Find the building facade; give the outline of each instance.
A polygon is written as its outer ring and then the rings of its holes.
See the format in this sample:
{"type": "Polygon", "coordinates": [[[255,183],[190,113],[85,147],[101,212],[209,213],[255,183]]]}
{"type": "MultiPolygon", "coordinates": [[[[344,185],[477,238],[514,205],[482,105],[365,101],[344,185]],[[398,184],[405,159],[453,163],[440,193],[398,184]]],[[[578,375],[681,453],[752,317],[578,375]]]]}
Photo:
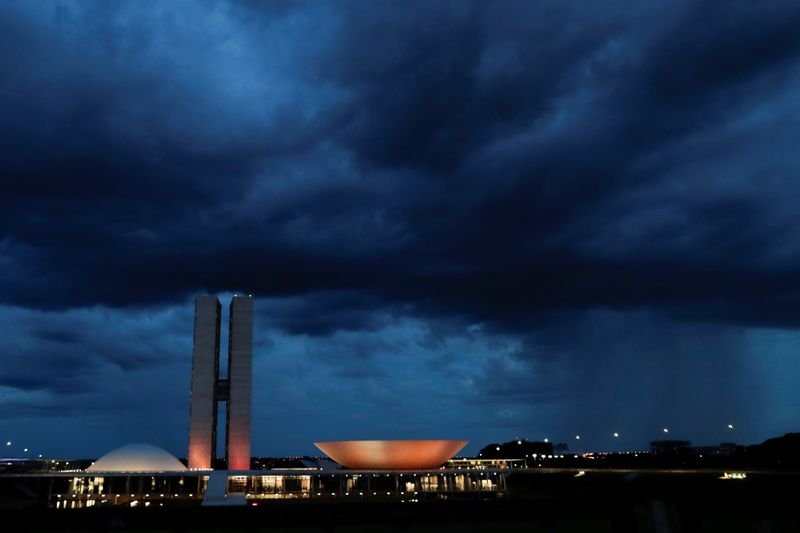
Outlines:
{"type": "MultiPolygon", "coordinates": [[[[226,472],[226,495],[241,495],[244,502],[252,505],[264,500],[402,501],[407,502],[458,499],[496,499],[504,494],[506,489],[506,470],[442,470],[411,472],[381,471],[324,471],[310,470],[280,470],[226,472]]],[[[149,507],[196,506],[202,502],[209,484],[209,473],[198,472],[148,473],[81,473],[62,473],[9,475],[0,479],[0,489],[4,484],[26,487],[25,494],[38,501],[46,501],[49,508],[72,509],[98,506],[105,507],[149,507]]]]}

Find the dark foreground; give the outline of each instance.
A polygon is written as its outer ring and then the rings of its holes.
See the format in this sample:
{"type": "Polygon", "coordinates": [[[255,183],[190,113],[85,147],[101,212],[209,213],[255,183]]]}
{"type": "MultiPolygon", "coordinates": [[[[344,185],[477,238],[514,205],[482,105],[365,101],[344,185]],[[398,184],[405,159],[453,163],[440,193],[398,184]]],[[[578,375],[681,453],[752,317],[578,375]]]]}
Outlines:
{"type": "MultiPolygon", "coordinates": [[[[20,530],[39,531],[199,531],[386,532],[502,532],[506,531],[579,532],[621,531],[663,533],[674,532],[751,532],[755,533],[800,532],[800,473],[748,473],[746,479],[720,479],[719,472],[587,472],[581,476],[562,471],[515,474],[508,479],[508,494],[498,501],[347,502],[327,501],[260,501],[258,507],[234,508],[206,508],[197,506],[178,508],[95,508],[75,510],[3,509],[2,523],[7,526],[15,522],[23,524],[20,530]]],[[[19,529],[2,527],[8,532],[19,529]]]]}

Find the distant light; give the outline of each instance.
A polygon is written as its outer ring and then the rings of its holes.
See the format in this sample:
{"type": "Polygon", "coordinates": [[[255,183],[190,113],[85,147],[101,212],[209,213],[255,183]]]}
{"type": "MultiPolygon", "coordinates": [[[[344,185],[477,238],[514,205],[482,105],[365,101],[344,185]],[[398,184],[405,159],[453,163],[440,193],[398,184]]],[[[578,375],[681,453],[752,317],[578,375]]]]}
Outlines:
{"type": "Polygon", "coordinates": [[[38,454],[38,458],[42,458],[42,454],[38,454]]]}
{"type": "Polygon", "coordinates": [[[663,432],[665,433],[669,433],[669,432],[668,428],[664,427],[666,428],[663,428],[663,432]]]}
{"type": "Polygon", "coordinates": [[[12,444],[11,440],[10,442],[9,440],[6,444],[7,446],[11,446],[12,444]]]}
{"type": "Polygon", "coordinates": [[[580,440],[581,436],[580,438],[580,435],[576,435],[576,440],[580,440]]]}
{"type": "Polygon", "coordinates": [[[500,446],[497,446],[496,449],[498,451],[500,451],[500,446]]]}
{"type": "Polygon", "coordinates": [[[614,432],[613,435],[614,438],[618,438],[619,437],[619,433],[618,432],[614,432]]]}
{"type": "Polygon", "coordinates": [[[746,473],[742,472],[725,472],[721,477],[720,475],[720,479],[745,479],[746,477],[746,473]]]}
{"type": "Polygon", "coordinates": [[[544,438],[544,442],[547,443],[549,442],[548,438],[544,438]]]}
{"type": "Polygon", "coordinates": [[[23,451],[24,452],[28,452],[28,448],[24,448],[23,451]]]}
{"type": "Polygon", "coordinates": [[[517,442],[518,445],[521,445],[522,443],[521,439],[520,441],[519,439],[517,442]]]}
{"type": "Polygon", "coordinates": [[[734,429],[734,428],[733,424],[729,424],[727,425],[728,429],[734,429]]]}

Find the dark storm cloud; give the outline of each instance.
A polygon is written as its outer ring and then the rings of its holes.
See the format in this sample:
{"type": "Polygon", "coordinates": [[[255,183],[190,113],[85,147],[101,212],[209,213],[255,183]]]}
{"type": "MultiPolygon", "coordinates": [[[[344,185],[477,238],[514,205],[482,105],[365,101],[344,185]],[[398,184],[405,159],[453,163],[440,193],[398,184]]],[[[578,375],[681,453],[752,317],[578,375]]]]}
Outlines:
{"type": "MultiPolygon", "coordinates": [[[[692,175],[686,193],[665,206],[681,223],[651,221],[650,236],[622,258],[608,252],[623,235],[606,229],[627,216],[619,198],[647,187],[657,199],[671,169],[685,162],[657,156],[689,136],[723,130],[732,117],[770,105],[762,97],[791,89],[796,81],[800,11],[792,5],[690,4],[636,10],[480,2],[407,6],[355,3],[328,10],[302,5],[270,9],[250,20],[252,6],[218,6],[206,13],[193,4],[144,12],[133,3],[100,8],[4,9],[3,158],[3,261],[11,267],[2,281],[5,302],[49,307],[170,301],[197,290],[220,290],[240,286],[261,295],[319,293],[297,323],[290,310],[283,320],[292,331],[369,326],[367,309],[409,303],[440,316],[461,313],[507,325],[551,307],[640,306],[733,321],[785,324],[797,294],[796,260],[776,271],[764,258],[775,245],[772,235],[799,222],[792,213],[755,233],[745,231],[798,191],[795,183],[781,183],[787,196],[729,196],[724,175],[692,175]],[[369,300],[348,316],[326,291],[368,291],[369,300]],[[316,324],[327,312],[340,315],[328,326],[316,324]],[[582,246],[596,240],[610,241],[606,250],[582,246]],[[319,27],[311,45],[297,41],[319,27]],[[190,24],[199,22],[207,35],[197,36],[190,24]]],[[[798,162],[788,159],[775,171],[794,172],[798,162]]]]}
{"type": "MultiPolygon", "coordinates": [[[[93,384],[116,372],[129,373],[144,369],[154,369],[183,358],[176,346],[169,346],[169,330],[174,327],[177,319],[174,313],[152,312],[128,319],[115,312],[98,308],[69,311],[55,314],[4,307],[0,307],[0,325],[6,334],[0,340],[4,363],[0,372],[0,386],[24,390],[39,390],[65,395],[82,395],[93,390],[93,384]]],[[[189,331],[177,330],[188,336],[189,331]]]]}
{"type": "MultiPolygon", "coordinates": [[[[588,397],[612,397],[581,369],[595,361],[654,381],[660,373],[635,358],[640,349],[656,367],[674,358],[688,368],[704,347],[666,341],[676,334],[702,337],[713,362],[747,365],[756,350],[733,349],[748,327],[796,328],[800,291],[800,159],[795,151],[800,124],[800,7],[790,2],[684,2],[578,5],[561,2],[311,3],[66,3],[4,5],[0,10],[0,296],[13,335],[0,341],[6,360],[0,386],[23,392],[68,395],[110,375],[134,376],[152,364],[172,365],[188,347],[189,299],[196,293],[241,291],[256,295],[259,324],[270,333],[256,338],[258,350],[282,352],[294,364],[279,368],[322,396],[282,389],[285,410],[331,401],[337,388],[362,380],[376,408],[407,403],[410,390],[435,398],[440,388],[434,380],[415,387],[412,381],[427,372],[446,384],[448,406],[470,396],[475,424],[521,430],[566,413],[587,426],[579,404],[588,397]],[[330,385],[307,377],[321,368],[330,385]],[[632,330],[631,348],[617,345],[632,330]]],[[[667,418],[674,413],[645,391],[619,383],[621,400],[639,402],[642,417],[667,418]]],[[[698,380],[669,380],[665,390],[713,379],[707,367],[698,380]]],[[[372,421],[376,415],[352,402],[351,414],[372,421]]],[[[752,411],[728,397],[732,410],[752,411]]],[[[47,410],[46,397],[31,402],[47,410]]],[[[739,384],[734,371],[724,384],[739,384]]]]}
{"type": "Polygon", "coordinates": [[[258,307],[259,313],[264,321],[290,334],[305,334],[317,336],[325,336],[340,330],[374,330],[387,324],[391,319],[386,313],[376,312],[384,303],[382,297],[363,291],[329,291],[282,298],[273,298],[258,307]],[[322,313],[317,311],[324,308],[322,313]]]}

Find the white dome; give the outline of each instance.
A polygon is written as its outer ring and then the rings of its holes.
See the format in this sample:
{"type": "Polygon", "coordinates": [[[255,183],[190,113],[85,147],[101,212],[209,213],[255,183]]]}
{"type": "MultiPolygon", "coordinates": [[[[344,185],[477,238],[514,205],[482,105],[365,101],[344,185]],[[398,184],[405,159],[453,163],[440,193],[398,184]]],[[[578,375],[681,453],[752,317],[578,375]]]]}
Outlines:
{"type": "Polygon", "coordinates": [[[98,459],[85,470],[89,472],[161,472],[186,471],[187,469],[178,459],[168,452],[158,447],[142,443],[136,443],[121,447],[106,454],[98,459]]]}

